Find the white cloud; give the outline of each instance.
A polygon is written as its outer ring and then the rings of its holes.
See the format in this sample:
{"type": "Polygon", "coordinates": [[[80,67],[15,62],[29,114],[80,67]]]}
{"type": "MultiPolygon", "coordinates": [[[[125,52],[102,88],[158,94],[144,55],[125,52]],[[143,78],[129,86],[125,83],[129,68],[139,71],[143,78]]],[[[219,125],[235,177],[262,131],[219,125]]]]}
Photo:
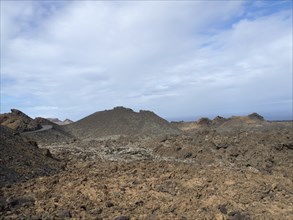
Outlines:
{"type": "MultiPolygon", "coordinates": [[[[248,111],[254,111],[255,106],[265,100],[277,101],[282,98],[288,101],[292,87],[290,81],[292,66],[292,12],[284,10],[264,16],[251,18],[245,17],[245,6],[241,1],[207,2],[200,1],[192,2],[125,2],[75,1],[60,5],[56,2],[44,4],[40,2],[1,2],[1,19],[5,46],[1,48],[1,71],[3,79],[13,79],[1,89],[3,96],[20,97],[24,95],[38,101],[25,108],[32,109],[36,106],[55,106],[59,109],[45,109],[61,117],[72,117],[76,119],[89,113],[118,105],[128,106],[135,109],[144,108],[153,110],[166,117],[201,114],[248,111]],[[278,90],[271,90],[275,86],[278,90]]],[[[263,110],[260,105],[257,110],[263,110]]]]}

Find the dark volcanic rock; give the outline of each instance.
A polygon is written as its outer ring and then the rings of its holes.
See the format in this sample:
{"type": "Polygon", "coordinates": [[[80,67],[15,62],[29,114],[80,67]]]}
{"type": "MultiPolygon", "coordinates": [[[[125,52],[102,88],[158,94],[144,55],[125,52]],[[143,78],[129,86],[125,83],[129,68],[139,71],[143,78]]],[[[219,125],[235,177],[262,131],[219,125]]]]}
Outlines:
{"type": "Polygon", "coordinates": [[[218,207],[221,212],[221,213],[226,214],[227,214],[227,210],[226,205],[219,205],[218,207]]]}
{"type": "Polygon", "coordinates": [[[114,204],[112,202],[108,201],[106,201],[105,204],[105,206],[109,208],[114,206],[114,204]]]}

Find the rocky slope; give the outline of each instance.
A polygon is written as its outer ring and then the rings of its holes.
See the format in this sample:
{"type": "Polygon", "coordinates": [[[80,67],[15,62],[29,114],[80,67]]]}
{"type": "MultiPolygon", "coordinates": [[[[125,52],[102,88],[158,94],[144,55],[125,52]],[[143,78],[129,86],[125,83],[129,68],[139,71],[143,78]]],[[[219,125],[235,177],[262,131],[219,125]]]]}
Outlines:
{"type": "Polygon", "coordinates": [[[179,133],[179,130],[171,125],[170,123],[153,113],[154,112],[146,111],[134,112],[133,110],[122,107],[117,107],[112,110],[108,110],[95,113],[76,122],[69,125],[65,126],[66,130],[73,134],[75,136],[79,138],[92,138],[108,136],[115,135],[135,135],[139,134],[144,135],[153,135],[170,134],[179,133]]]}
{"type": "Polygon", "coordinates": [[[48,175],[60,171],[61,167],[63,166],[62,163],[53,158],[49,150],[47,149],[40,149],[35,142],[28,139],[24,138],[17,134],[12,130],[1,125],[0,126],[0,132],[1,136],[0,149],[1,154],[0,155],[0,186],[30,179],[39,176],[48,175]]]}
{"type": "Polygon", "coordinates": [[[290,179],[281,175],[266,174],[243,168],[244,169],[229,168],[221,166],[204,166],[182,163],[136,161],[127,163],[121,162],[98,161],[94,162],[76,162],[74,168],[53,176],[31,180],[25,183],[2,189],[2,195],[9,200],[2,201],[2,215],[6,219],[24,218],[41,219],[114,219],[118,220],[177,219],[225,219],[229,220],[268,219],[281,219],[288,220],[292,219],[293,185],[290,179]]]}

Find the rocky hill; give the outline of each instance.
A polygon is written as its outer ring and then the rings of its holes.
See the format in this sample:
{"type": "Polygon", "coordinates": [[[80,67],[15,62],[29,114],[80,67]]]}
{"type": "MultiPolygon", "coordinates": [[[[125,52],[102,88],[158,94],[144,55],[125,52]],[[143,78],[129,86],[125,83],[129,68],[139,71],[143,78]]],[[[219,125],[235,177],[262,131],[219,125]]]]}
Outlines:
{"type": "Polygon", "coordinates": [[[69,125],[65,126],[66,130],[73,134],[75,137],[90,138],[101,137],[115,135],[146,135],[150,136],[155,135],[181,133],[178,129],[172,125],[167,121],[161,118],[154,113],[150,111],[145,111],[135,112],[130,109],[122,107],[117,107],[113,109],[97,112],[69,125]]]}
{"type": "Polygon", "coordinates": [[[172,122],[172,124],[182,131],[195,131],[199,129],[217,129],[218,131],[225,130],[235,130],[233,129],[242,130],[247,130],[254,129],[260,127],[266,127],[266,129],[269,122],[266,121],[263,116],[262,116],[257,113],[252,113],[252,114],[245,116],[234,116],[227,118],[223,118],[225,117],[218,116],[213,119],[212,120],[206,117],[201,118],[197,121],[189,122],[172,122]]]}
{"type": "Polygon", "coordinates": [[[33,177],[42,176],[54,173],[60,170],[62,166],[62,163],[53,158],[49,150],[45,149],[40,149],[35,142],[16,134],[14,130],[8,128],[1,125],[0,126],[1,141],[0,144],[0,186],[33,178],[33,177]]]}
{"type": "Polygon", "coordinates": [[[59,125],[48,120],[44,118],[38,117],[34,119],[30,118],[29,116],[17,109],[12,109],[10,113],[5,113],[0,115],[0,124],[5,127],[12,129],[14,133],[18,133],[22,135],[21,136],[30,138],[40,144],[45,145],[54,143],[69,142],[74,140],[75,138],[74,136],[67,132],[59,125]]]}
{"type": "Polygon", "coordinates": [[[34,120],[22,112],[16,109],[11,109],[11,113],[0,114],[0,124],[7,127],[19,132],[32,131],[36,130],[41,129],[41,125],[39,124],[34,120]]]}

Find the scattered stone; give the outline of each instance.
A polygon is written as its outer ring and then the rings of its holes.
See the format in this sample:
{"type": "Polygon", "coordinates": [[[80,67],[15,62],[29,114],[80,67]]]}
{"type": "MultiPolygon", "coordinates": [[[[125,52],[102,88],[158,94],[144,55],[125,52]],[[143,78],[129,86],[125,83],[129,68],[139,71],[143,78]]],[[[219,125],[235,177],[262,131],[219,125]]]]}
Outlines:
{"type": "Polygon", "coordinates": [[[105,204],[105,206],[109,208],[114,206],[114,204],[112,202],[108,201],[106,201],[105,204]]]}
{"type": "Polygon", "coordinates": [[[6,201],[7,207],[10,209],[17,209],[21,207],[28,207],[34,205],[35,200],[33,198],[27,197],[14,198],[12,197],[13,198],[8,198],[6,201]]]}
{"type": "Polygon", "coordinates": [[[192,157],[192,153],[188,152],[190,153],[188,153],[183,157],[188,158],[192,157]]]}
{"type": "Polygon", "coordinates": [[[114,219],[115,220],[129,220],[131,219],[127,216],[119,216],[114,219]]]}
{"type": "Polygon", "coordinates": [[[79,208],[85,211],[87,210],[86,206],[84,205],[83,205],[79,208]]]}
{"type": "Polygon", "coordinates": [[[227,210],[226,205],[219,205],[218,208],[221,212],[221,213],[226,214],[227,214],[227,210]]]}
{"type": "Polygon", "coordinates": [[[58,214],[59,218],[62,219],[67,218],[71,218],[72,216],[70,210],[61,210],[58,214]]]}
{"type": "Polygon", "coordinates": [[[103,209],[99,208],[97,208],[92,211],[90,212],[94,215],[98,215],[102,213],[103,211],[103,209]]]}
{"type": "Polygon", "coordinates": [[[233,212],[229,212],[228,215],[228,220],[249,220],[250,218],[244,214],[240,213],[242,212],[236,211],[231,211],[233,212]]]}
{"type": "Polygon", "coordinates": [[[140,201],[135,202],[135,205],[138,206],[143,206],[144,202],[140,200],[140,201]]]}

